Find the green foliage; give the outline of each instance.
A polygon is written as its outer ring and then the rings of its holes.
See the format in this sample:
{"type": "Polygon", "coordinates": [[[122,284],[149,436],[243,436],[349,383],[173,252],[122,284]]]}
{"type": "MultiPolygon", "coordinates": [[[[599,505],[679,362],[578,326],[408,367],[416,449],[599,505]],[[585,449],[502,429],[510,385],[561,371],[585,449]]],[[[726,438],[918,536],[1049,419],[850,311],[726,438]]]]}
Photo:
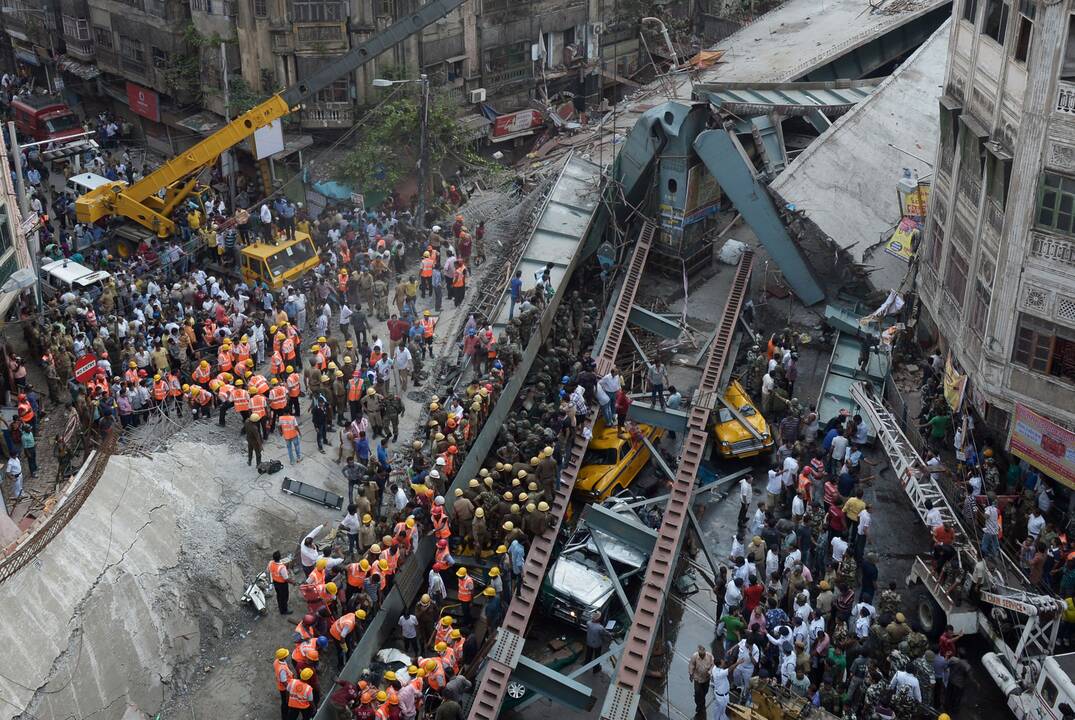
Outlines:
{"type": "Polygon", "coordinates": [[[269,95],[253,89],[241,76],[233,75],[229,78],[229,92],[228,111],[232,117],[242,114],[268,99],[269,95]]]}
{"type": "MultiPolygon", "coordinates": [[[[420,149],[420,99],[418,95],[419,86],[415,84],[412,95],[383,102],[372,111],[363,124],[362,134],[352,148],[336,165],[336,178],[368,193],[387,193],[392,191],[407,174],[415,172],[420,149]]],[[[428,124],[430,168],[434,173],[448,160],[478,163],[483,162],[471,148],[456,117],[456,105],[446,98],[431,91],[428,124]]]]}

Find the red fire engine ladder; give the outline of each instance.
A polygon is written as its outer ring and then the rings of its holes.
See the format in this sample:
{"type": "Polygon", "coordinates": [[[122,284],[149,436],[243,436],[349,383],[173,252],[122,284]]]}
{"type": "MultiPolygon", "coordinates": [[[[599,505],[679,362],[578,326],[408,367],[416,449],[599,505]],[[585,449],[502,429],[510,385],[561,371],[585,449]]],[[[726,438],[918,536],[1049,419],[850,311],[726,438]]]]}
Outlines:
{"type": "MultiPolygon", "coordinates": [[[[537,601],[542,581],[552,559],[554,546],[588,443],[580,430],[560,477],[561,483],[549,513],[553,521],[542,535],[535,537],[527,556],[521,577],[521,586],[510,604],[494,645],[489,652],[484,671],[474,694],[469,720],[496,720],[506,694],[510,678],[519,665],[528,626],[537,601]]],[[[628,321],[655,232],[655,226],[648,222],[643,225],[627,268],[624,282],[611,319],[609,329],[597,360],[597,374],[602,377],[613,367],[628,321]]],[[[594,411],[585,421],[585,427],[591,427],[596,415],[594,411]]]]}
{"type": "Polygon", "coordinates": [[[696,396],[689,412],[687,430],[678,467],[655,546],[647,567],[631,627],[626,638],[618,667],[600,715],[603,720],[633,720],[636,715],[642,688],[666,598],[669,592],[686,528],[690,520],[691,499],[706,443],[708,419],[712,408],[717,404],[716,395],[720,390],[720,379],[742,306],[748,292],[749,278],[754,254],[748,251],[742,255],[719,325],[708,354],[696,396]]]}

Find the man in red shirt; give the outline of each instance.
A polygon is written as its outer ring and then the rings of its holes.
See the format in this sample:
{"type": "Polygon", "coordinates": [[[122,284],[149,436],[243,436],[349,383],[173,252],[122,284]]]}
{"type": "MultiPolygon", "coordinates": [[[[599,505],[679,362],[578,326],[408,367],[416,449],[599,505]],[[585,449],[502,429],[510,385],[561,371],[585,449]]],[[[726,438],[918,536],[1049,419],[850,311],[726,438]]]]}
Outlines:
{"type": "Polygon", "coordinates": [[[387,327],[389,332],[390,344],[389,353],[394,352],[395,348],[400,345],[407,336],[410,329],[410,323],[405,320],[400,320],[396,314],[392,314],[387,323],[387,327]]]}
{"type": "Polygon", "coordinates": [[[746,613],[751,613],[758,605],[764,594],[765,588],[754,574],[750,574],[750,584],[745,587],[743,591],[743,604],[746,613]]]}

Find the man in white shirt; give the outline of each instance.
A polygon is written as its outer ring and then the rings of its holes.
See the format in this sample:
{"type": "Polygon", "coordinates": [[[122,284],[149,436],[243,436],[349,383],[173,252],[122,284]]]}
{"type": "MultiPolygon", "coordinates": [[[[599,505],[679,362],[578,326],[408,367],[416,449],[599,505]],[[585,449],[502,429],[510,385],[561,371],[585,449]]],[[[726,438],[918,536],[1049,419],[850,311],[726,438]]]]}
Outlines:
{"type": "Polygon", "coordinates": [[[361,523],[355,503],[347,506],[347,513],[340,522],[340,528],[344,530],[347,536],[349,545],[349,552],[353,554],[356,550],[358,546],[358,534],[361,523]]]}
{"type": "Polygon", "coordinates": [[[927,500],[926,503],[927,509],[926,522],[931,532],[935,530],[943,524],[943,518],[940,509],[934,506],[933,505],[931,500],[927,500]]]}
{"type": "Polygon", "coordinates": [[[710,673],[711,677],[710,683],[714,696],[712,715],[713,720],[728,720],[727,709],[730,699],[731,677],[736,668],[744,662],[741,656],[732,662],[724,658],[720,665],[715,665],[710,673]]]}
{"type": "Polygon", "coordinates": [[[22,464],[17,456],[12,456],[8,461],[5,468],[5,473],[12,484],[13,492],[13,498],[16,502],[22,497],[23,483],[22,464]]]}
{"type": "Polygon", "coordinates": [[[742,600],[742,589],[743,581],[739,578],[734,578],[732,582],[728,583],[725,594],[724,601],[725,606],[723,610],[723,615],[734,614],[738,609],[742,600]]]}
{"type": "Polygon", "coordinates": [[[407,390],[412,369],[412,362],[413,358],[409,349],[406,345],[401,345],[396,348],[393,358],[393,368],[397,376],[396,380],[401,393],[407,390]]]}
{"type": "Polygon", "coordinates": [[[889,685],[890,689],[906,688],[917,703],[922,701],[920,684],[916,676],[903,670],[899,670],[893,676],[889,685]]]}
{"type": "Polygon", "coordinates": [[[1036,541],[1045,524],[1045,520],[1038,508],[1034,508],[1031,512],[1031,514],[1027,521],[1027,531],[1028,535],[1032,540],[1036,541]]]}
{"type": "Polygon", "coordinates": [[[748,511],[753,499],[753,491],[749,476],[745,476],[740,479],[739,485],[740,503],[740,508],[737,525],[741,526],[745,522],[748,511]]]}
{"type": "Polygon", "coordinates": [[[989,558],[994,558],[999,550],[999,512],[996,506],[995,497],[991,494],[989,498],[989,504],[983,512],[985,517],[985,521],[981,543],[981,551],[983,556],[989,558]]]}
{"type": "Polygon", "coordinates": [[[847,541],[838,534],[831,539],[832,557],[833,565],[839,565],[847,551],[848,545],[847,541]]]}
{"type": "Polygon", "coordinates": [[[779,505],[780,494],[782,489],[782,475],[777,466],[773,465],[768,472],[768,477],[766,486],[767,502],[767,508],[770,510],[776,510],[779,505]]]}

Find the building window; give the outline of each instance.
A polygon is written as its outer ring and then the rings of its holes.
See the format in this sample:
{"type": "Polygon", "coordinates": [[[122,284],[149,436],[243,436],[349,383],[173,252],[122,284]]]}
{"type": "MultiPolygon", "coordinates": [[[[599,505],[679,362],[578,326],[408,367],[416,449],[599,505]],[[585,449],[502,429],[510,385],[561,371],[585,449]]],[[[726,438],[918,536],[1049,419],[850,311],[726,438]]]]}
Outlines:
{"type": "Polygon", "coordinates": [[[1075,179],[1047,172],[1043,174],[1039,188],[1037,222],[1038,226],[1054,230],[1067,235],[1075,235],[1075,179]]]}
{"type": "Polygon", "coordinates": [[[342,0],[292,0],[292,21],[297,22],[312,22],[343,21],[346,16],[342,0]]]}
{"type": "Polygon", "coordinates": [[[1002,45],[1004,44],[1009,11],[1009,6],[1002,0],[987,0],[982,27],[982,33],[1002,45]]]}
{"type": "Polygon", "coordinates": [[[275,79],[272,70],[264,68],[260,69],[260,89],[264,92],[272,92],[275,86],[275,79]]]}
{"type": "Polygon", "coordinates": [[[1012,160],[999,157],[991,152],[987,153],[988,174],[988,190],[990,199],[1003,211],[1006,207],[1006,199],[1011,177],[1012,160]]]}
{"type": "Polygon", "coordinates": [[[191,10],[212,14],[212,0],[191,0],[190,4],[191,10]]]}
{"type": "Polygon", "coordinates": [[[63,15],[62,19],[64,34],[68,37],[82,41],[86,41],[90,39],[90,29],[88,20],[67,15],[63,15]]]}
{"type": "Polygon", "coordinates": [[[482,14],[491,14],[505,10],[511,5],[511,0],[483,0],[482,5],[482,14]]]}
{"type": "Polygon", "coordinates": [[[959,117],[962,111],[958,108],[950,110],[942,105],[940,109],[941,151],[941,166],[947,173],[951,173],[952,161],[959,141],[960,127],[959,117]]]}
{"type": "Polygon", "coordinates": [[[956,305],[961,311],[965,300],[968,269],[967,260],[958,246],[953,243],[949,254],[945,282],[945,287],[956,305]]]}
{"type": "Polygon", "coordinates": [[[987,318],[991,300],[991,291],[980,279],[975,281],[975,289],[970,318],[970,326],[973,332],[980,337],[984,337],[987,318]]]}
{"type": "Polygon", "coordinates": [[[1069,19],[1066,45],[1061,68],[1060,79],[1064,81],[1075,81],[1075,15],[1069,15],[1069,19]]]}
{"type": "Polygon", "coordinates": [[[394,0],[378,0],[379,16],[390,17],[394,17],[394,0]]]}
{"type": "Polygon", "coordinates": [[[139,63],[145,63],[144,43],[140,40],[126,36],[120,35],[120,50],[123,57],[128,60],[139,63]]]}
{"type": "Polygon", "coordinates": [[[944,246],[945,241],[943,225],[934,218],[931,224],[929,258],[929,266],[935,270],[939,270],[943,257],[944,246]]]}
{"type": "Polygon", "coordinates": [[[968,21],[973,24],[976,22],[978,4],[977,0],[963,0],[963,10],[962,15],[963,19],[968,21]]]}
{"type": "Polygon", "coordinates": [[[268,16],[267,5],[267,0],[250,0],[251,12],[254,17],[259,18],[265,18],[268,16]]]}
{"type": "Polygon", "coordinates": [[[335,81],[330,85],[316,94],[315,102],[320,103],[344,103],[349,102],[349,80],[345,78],[335,81]]]}
{"type": "Polygon", "coordinates": [[[100,48],[111,50],[113,47],[112,31],[108,28],[97,26],[93,27],[95,44],[100,48]]]}
{"type": "Polygon", "coordinates": [[[1017,17],[1018,19],[1017,33],[1015,43],[1013,50],[1013,56],[1016,61],[1026,63],[1030,53],[1033,35],[1033,20],[1025,14],[1020,13],[1017,17]]]}
{"type": "Polygon", "coordinates": [[[1015,344],[1013,351],[1013,362],[1036,372],[1047,374],[1066,381],[1075,383],[1075,331],[1025,314],[1020,314],[1016,333],[1015,344]]]}
{"type": "Polygon", "coordinates": [[[152,61],[154,68],[162,69],[167,66],[169,58],[169,54],[158,47],[152,46],[151,49],[152,61]]]}
{"type": "Polygon", "coordinates": [[[487,71],[495,72],[525,64],[530,58],[530,44],[526,41],[518,43],[497,47],[485,52],[485,66],[487,71]]]}

